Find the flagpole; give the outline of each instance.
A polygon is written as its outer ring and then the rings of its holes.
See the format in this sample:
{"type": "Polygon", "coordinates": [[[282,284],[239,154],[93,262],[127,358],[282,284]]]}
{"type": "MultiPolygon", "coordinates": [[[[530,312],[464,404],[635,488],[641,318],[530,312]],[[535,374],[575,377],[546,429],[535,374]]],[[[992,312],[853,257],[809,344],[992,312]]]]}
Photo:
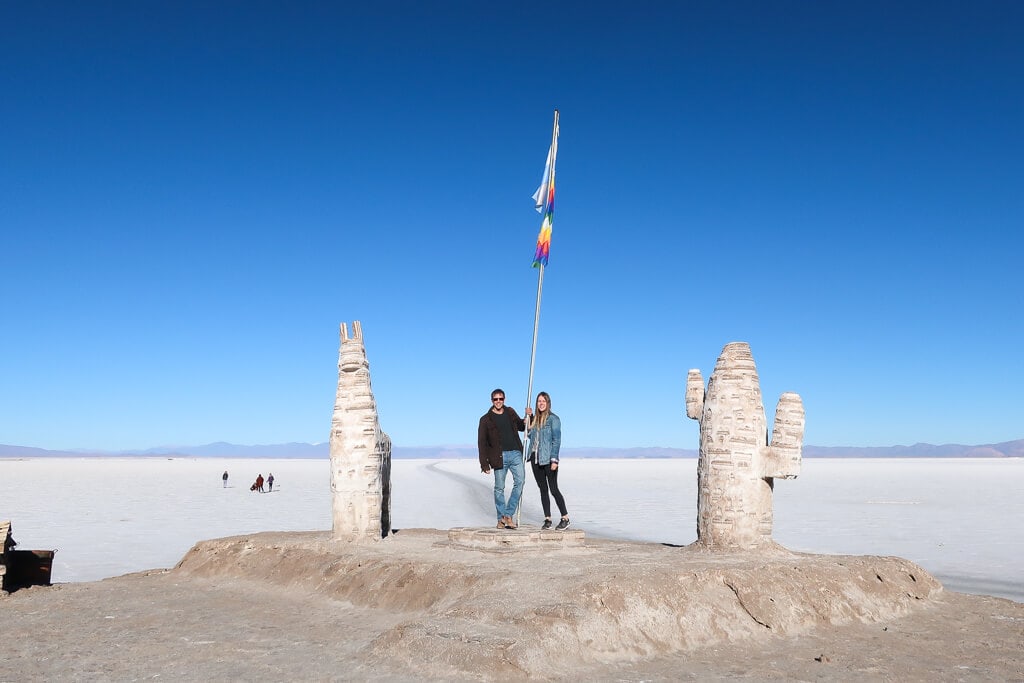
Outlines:
{"type": "MultiPolygon", "coordinates": [[[[538,279],[531,353],[526,406],[530,407],[533,391],[533,381],[537,343],[539,324],[543,282],[545,267],[545,263],[540,263],[538,279]]],[[[557,150],[557,145],[559,111],[555,108],[550,150],[557,150]]],[[[531,446],[530,431],[528,422],[526,436],[526,447],[523,453],[524,483],[525,489],[525,466],[531,446]]],[[[555,169],[555,159],[551,159],[551,176],[550,183],[554,183],[555,169]]],[[[516,513],[516,526],[518,526],[521,518],[521,496],[520,503],[516,513]]]]}
{"type": "MultiPolygon", "coordinates": [[[[537,291],[535,310],[535,317],[531,353],[527,400],[526,404],[529,408],[532,395],[532,389],[538,333],[540,312],[544,272],[545,267],[542,263],[539,268],[537,291]]],[[[526,438],[529,442],[529,431],[526,438]]]]}

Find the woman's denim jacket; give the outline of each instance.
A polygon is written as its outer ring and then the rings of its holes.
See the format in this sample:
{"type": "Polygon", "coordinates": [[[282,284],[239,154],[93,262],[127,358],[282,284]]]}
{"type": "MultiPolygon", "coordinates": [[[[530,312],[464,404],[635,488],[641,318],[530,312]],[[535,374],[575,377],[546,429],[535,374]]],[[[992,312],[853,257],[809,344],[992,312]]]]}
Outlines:
{"type": "MultiPolygon", "coordinates": [[[[539,465],[547,465],[552,462],[558,463],[561,438],[560,420],[556,414],[550,412],[544,425],[538,429],[535,425],[530,431],[531,451],[536,450],[536,460],[539,465]]],[[[536,423],[536,416],[533,416],[533,422],[536,423]]],[[[532,453],[530,459],[534,459],[532,453]]]]}

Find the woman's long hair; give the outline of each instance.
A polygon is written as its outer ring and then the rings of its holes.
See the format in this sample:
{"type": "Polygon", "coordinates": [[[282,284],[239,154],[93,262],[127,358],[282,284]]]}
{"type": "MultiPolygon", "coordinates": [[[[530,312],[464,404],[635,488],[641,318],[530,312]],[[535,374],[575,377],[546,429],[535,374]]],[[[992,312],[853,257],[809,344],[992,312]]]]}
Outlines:
{"type": "Polygon", "coordinates": [[[535,404],[536,427],[539,429],[545,425],[551,410],[551,400],[550,395],[546,392],[539,392],[535,404]],[[542,412],[539,407],[539,400],[543,396],[547,402],[547,410],[542,412]]]}

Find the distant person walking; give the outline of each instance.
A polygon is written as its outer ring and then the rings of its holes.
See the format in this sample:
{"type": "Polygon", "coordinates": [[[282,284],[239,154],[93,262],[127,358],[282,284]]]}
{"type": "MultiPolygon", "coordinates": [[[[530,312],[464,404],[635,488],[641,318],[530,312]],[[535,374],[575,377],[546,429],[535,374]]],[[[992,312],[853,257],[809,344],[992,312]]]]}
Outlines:
{"type": "Polygon", "coordinates": [[[222,474],[223,487],[226,488],[229,476],[228,471],[224,471],[223,476],[222,474]]]}
{"type": "Polygon", "coordinates": [[[528,407],[526,410],[529,427],[530,459],[535,480],[539,488],[545,520],[541,528],[546,531],[552,527],[549,493],[553,496],[561,514],[561,519],[555,529],[561,531],[569,527],[570,523],[566,506],[558,485],[559,454],[561,439],[560,418],[551,411],[551,400],[548,392],[540,392],[536,399],[536,416],[528,407]]]}
{"type": "Polygon", "coordinates": [[[267,479],[268,491],[272,493],[274,481],[274,477],[272,473],[270,473],[267,479]]]}
{"type": "Polygon", "coordinates": [[[259,473],[257,478],[255,482],[256,490],[259,492],[264,492],[264,479],[261,473],[259,473]]]}
{"type": "Polygon", "coordinates": [[[523,446],[518,433],[526,428],[525,423],[512,408],[505,405],[505,393],[501,388],[491,391],[492,407],[479,419],[478,434],[479,463],[484,474],[494,473],[494,498],[497,517],[497,528],[513,529],[517,528],[514,516],[518,508],[525,478],[525,469],[522,456],[523,446]],[[506,502],[504,490],[509,469],[512,473],[514,485],[510,496],[506,502]]]}

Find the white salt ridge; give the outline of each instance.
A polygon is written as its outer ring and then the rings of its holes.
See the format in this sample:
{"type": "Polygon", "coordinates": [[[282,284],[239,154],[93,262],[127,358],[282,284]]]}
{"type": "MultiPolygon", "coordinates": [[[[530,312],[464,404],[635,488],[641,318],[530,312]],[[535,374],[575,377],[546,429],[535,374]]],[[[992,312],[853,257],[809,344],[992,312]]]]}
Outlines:
{"type": "MultiPolygon", "coordinates": [[[[0,519],[10,519],[20,549],[57,549],[52,576],[55,582],[90,581],[137,571],[174,566],[197,540],[265,531],[329,530],[332,526],[329,460],[102,458],[48,459],[0,460],[0,519]],[[274,493],[251,493],[248,488],[258,473],[275,475],[274,493]],[[222,489],[221,473],[230,472],[229,488],[222,489]]],[[[1024,459],[804,459],[802,475],[775,490],[774,540],[795,551],[836,554],[901,556],[920,564],[952,590],[1001,596],[1024,602],[1024,578],[1019,568],[1024,552],[1024,459]]],[[[696,461],[691,459],[641,460],[563,460],[559,484],[566,498],[573,525],[591,535],[684,545],[696,539],[696,461]]],[[[482,475],[475,460],[395,460],[392,464],[394,528],[492,526],[494,516],[491,475],[482,475]]],[[[542,518],[537,488],[528,472],[524,495],[523,522],[538,525],[542,518]]]]}

